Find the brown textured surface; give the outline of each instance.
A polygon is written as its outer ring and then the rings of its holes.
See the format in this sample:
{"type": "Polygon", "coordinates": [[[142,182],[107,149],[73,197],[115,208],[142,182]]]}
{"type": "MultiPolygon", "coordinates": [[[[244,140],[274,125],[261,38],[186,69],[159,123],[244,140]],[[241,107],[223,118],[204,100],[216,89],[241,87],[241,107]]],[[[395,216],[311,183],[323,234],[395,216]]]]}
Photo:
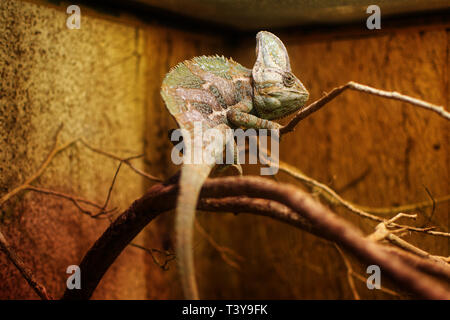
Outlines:
{"type": "MultiPolygon", "coordinates": [[[[282,159],[322,182],[327,183],[338,191],[351,181],[368,171],[366,177],[355,185],[340,192],[346,199],[369,206],[388,206],[426,200],[425,185],[435,197],[449,194],[449,123],[435,115],[399,102],[388,101],[354,92],[346,92],[334,102],[301,123],[295,132],[288,135],[282,143],[280,153],[282,159]]],[[[448,105],[448,32],[444,29],[423,32],[419,28],[406,32],[402,30],[384,35],[349,38],[316,40],[299,35],[281,34],[281,39],[286,40],[293,70],[311,92],[311,101],[320,97],[322,93],[351,80],[388,90],[394,90],[442,105],[448,105]]],[[[290,298],[352,298],[345,276],[345,266],[335,249],[317,238],[253,217],[240,217],[230,220],[228,228],[218,222],[213,232],[219,241],[231,244],[239,253],[247,258],[240,280],[230,292],[233,296],[261,298],[275,297],[290,298]],[[226,230],[233,230],[233,239],[229,238],[226,230]]],[[[448,239],[414,235],[405,238],[433,253],[448,256],[450,253],[448,239]]],[[[252,63],[253,39],[249,39],[233,54],[236,60],[248,65],[252,63]]],[[[436,206],[433,222],[449,230],[449,203],[436,206]]],[[[352,221],[359,224],[366,233],[372,225],[344,213],[352,221]]],[[[375,297],[363,284],[356,282],[362,297],[375,297]]],[[[419,214],[419,224],[424,222],[423,214],[431,214],[431,209],[419,214]]],[[[227,277],[222,277],[221,287],[226,286],[227,277]]],[[[282,180],[293,181],[281,173],[282,180]]],[[[376,297],[391,298],[381,293],[376,297]]],[[[233,272],[225,266],[229,274],[233,272]]]]}
{"type": "MultiPolygon", "coordinates": [[[[221,36],[203,35],[150,24],[125,24],[105,18],[83,15],[82,30],[66,30],[64,11],[18,1],[1,1],[0,6],[0,131],[0,195],[16,186],[37,168],[51,147],[54,135],[60,123],[64,123],[62,141],[82,135],[93,144],[122,155],[146,153],[146,170],[160,176],[167,176],[177,169],[170,162],[171,145],[167,138],[167,130],[176,126],[163,106],[159,88],[165,73],[180,61],[201,54],[224,54],[249,67],[253,65],[255,40],[251,37],[232,42],[221,36]]],[[[313,177],[334,187],[346,198],[365,205],[382,206],[426,200],[425,185],[435,197],[450,193],[448,163],[449,124],[434,114],[396,102],[387,101],[354,92],[347,92],[333,103],[300,124],[297,130],[282,141],[281,157],[313,177]],[[345,185],[367,171],[365,178],[354,186],[343,189],[345,185]]],[[[345,266],[334,248],[321,240],[264,218],[251,216],[209,215],[199,213],[199,220],[216,241],[232,248],[245,258],[238,271],[224,263],[215,249],[198,233],[195,242],[196,262],[201,295],[206,298],[352,298],[346,279],[345,266]]],[[[450,99],[448,88],[449,36],[444,26],[424,31],[419,26],[415,29],[397,30],[387,34],[369,33],[365,37],[343,36],[337,41],[333,36],[305,37],[300,33],[278,35],[286,42],[294,72],[311,92],[311,101],[333,87],[352,80],[388,90],[394,90],[446,106],[450,99]]],[[[81,215],[67,202],[30,192],[10,202],[2,211],[0,225],[6,236],[56,298],[64,291],[67,265],[77,263],[107,225],[81,215]]],[[[168,272],[163,272],[144,254],[136,248],[127,248],[109,271],[94,294],[94,298],[181,298],[180,289],[173,262],[168,272]]],[[[103,202],[117,163],[94,154],[80,146],[59,154],[37,184],[103,202]]],[[[0,298],[37,298],[14,268],[0,253],[0,298]]],[[[158,218],[137,241],[147,247],[172,249],[172,213],[158,218]]],[[[125,167],[112,194],[113,205],[125,208],[148,186],[125,167]]],[[[445,239],[413,235],[407,238],[434,254],[449,255],[449,243],[445,239]]],[[[448,228],[449,204],[441,204],[436,207],[433,222],[448,228]]],[[[361,297],[391,297],[382,293],[374,294],[357,281],[361,297]]],[[[370,227],[347,213],[341,212],[368,232],[370,227]]],[[[292,181],[280,173],[279,179],[292,181]]],[[[253,168],[246,168],[248,172],[257,173],[253,168]]]]}

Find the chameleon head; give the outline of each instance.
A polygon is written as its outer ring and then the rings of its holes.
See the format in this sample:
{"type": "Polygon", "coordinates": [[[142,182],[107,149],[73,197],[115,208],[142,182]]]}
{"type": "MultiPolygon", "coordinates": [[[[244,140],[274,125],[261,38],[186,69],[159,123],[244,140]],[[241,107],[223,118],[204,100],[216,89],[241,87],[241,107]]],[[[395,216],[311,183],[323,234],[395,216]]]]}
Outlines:
{"type": "Polygon", "coordinates": [[[253,84],[254,82],[253,103],[255,108],[261,118],[268,119],[277,119],[288,115],[304,106],[310,95],[299,79],[292,74],[288,54],[284,45],[278,37],[269,32],[261,31],[257,34],[256,61],[252,70],[253,84]]]}

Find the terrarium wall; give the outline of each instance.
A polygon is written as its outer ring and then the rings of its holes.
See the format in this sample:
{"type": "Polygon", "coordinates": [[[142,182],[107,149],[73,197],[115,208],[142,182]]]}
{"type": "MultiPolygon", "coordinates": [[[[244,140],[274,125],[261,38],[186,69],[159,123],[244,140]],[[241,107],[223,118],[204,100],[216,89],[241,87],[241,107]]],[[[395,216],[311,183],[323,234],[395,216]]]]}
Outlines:
{"type": "MultiPolygon", "coordinates": [[[[283,138],[280,145],[280,159],[296,167],[311,177],[331,187],[344,198],[358,204],[373,207],[386,207],[430,200],[427,189],[435,199],[450,193],[449,175],[450,153],[447,147],[450,137],[450,123],[436,115],[396,101],[387,100],[361,93],[348,91],[325,107],[300,123],[294,132],[283,138]]],[[[310,92],[310,100],[314,101],[335,87],[354,81],[382,89],[396,91],[445,106],[449,104],[449,31],[441,26],[417,28],[394,28],[381,33],[366,32],[357,36],[333,33],[309,35],[294,31],[279,34],[288,48],[293,73],[299,77],[310,92]]],[[[354,298],[347,282],[345,264],[333,245],[318,238],[279,223],[251,216],[229,217],[230,228],[218,223],[212,232],[221,243],[226,242],[246,258],[241,271],[243,276],[228,268],[230,275],[236,278],[232,294],[240,297],[321,298],[354,298]],[[233,230],[232,239],[229,230],[233,230]]],[[[450,206],[447,202],[436,205],[434,214],[432,208],[418,211],[418,225],[431,224],[448,231],[450,206]],[[432,214],[431,222],[427,219],[432,214]]],[[[432,253],[446,256],[450,254],[449,242],[446,238],[430,237],[415,233],[404,238],[432,253]]],[[[250,38],[242,41],[240,46],[233,52],[233,57],[246,65],[252,65],[254,57],[254,39],[250,38]]],[[[376,224],[360,218],[339,207],[333,207],[335,211],[358,226],[367,234],[373,231],[376,224]]],[[[391,299],[392,295],[368,290],[364,282],[355,281],[361,297],[391,299]]],[[[354,269],[365,276],[367,266],[354,261],[354,269]]],[[[285,174],[280,173],[276,179],[296,183],[285,174]]],[[[226,287],[228,277],[217,277],[221,282],[219,287],[226,287]]],[[[218,218],[210,215],[207,222],[213,224],[218,218]]],[[[383,279],[384,286],[393,288],[387,280],[383,279]]],[[[217,272],[213,268],[209,268],[211,277],[217,272]]]]}
{"type": "MultiPolygon", "coordinates": [[[[38,169],[53,146],[56,132],[63,125],[58,139],[62,143],[79,138],[105,151],[124,157],[144,153],[144,159],[134,160],[136,166],[162,178],[168,177],[178,169],[170,160],[171,145],[166,132],[175,126],[159,95],[160,84],[166,72],[179,62],[197,55],[224,54],[250,68],[254,61],[255,38],[246,34],[192,30],[129,18],[123,19],[88,10],[83,11],[81,30],[67,30],[65,7],[55,7],[47,4],[9,0],[0,2],[0,131],[0,191],[2,195],[20,185],[38,169]]],[[[449,194],[449,124],[434,114],[400,103],[353,92],[347,92],[325,108],[299,124],[296,130],[281,140],[281,159],[335,189],[345,198],[359,204],[382,207],[429,200],[426,188],[435,198],[449,194]]],[[[231,248],[243,257],[238,269],[231,267],[205,237],[196,232],[194,251],[201,297],[209,298],[353,298],[348,285],[345,264],[333,245],[318,238],[269,219],[249,215],[219,214],[198,212],[198,221],[218,244],[231,248]]],[[[441,105],[449,105],[449,35],[445,25],[412,28],[392,28],[383,32],[304,34],[301,30],[276,33],[285,43],[290,54],[293,71],[311,92],[311,102],[333,88],[351,80],[388,90],[394,90],[441,105]]],[[[67,265],[78,264],[88,249],[107,227],[108,220],[96,220],[82,214],[71,202],[40,193],[21,192],[1,208],[0,229],[53,296],[60,297],[65,289],[67,265]]],[[[175,263],[171,262],[168,271],[161,270],[147,253],[135,247],[127,247],[102,280],[93,297],[97,299],[155,299],[182,298],[175,263]]],[[[83,197],[100,203],[104,202],[119,162],[88,150],[79,141],[56,156],[43,174],[33,185],[83,197]]],[[[123,165],[112,192],[110,206],[124,210],[152,184],[123,165]]],[[[173,251],[173,213],[161,215],[133,241],[146,247],[173,251]]],[[[0,254],[0,299],[38,298],[4,254],[0,254]]],[[[447,239],[414,234],[406,237],[416,245],[434,254],[449,255],[449,245],[447,239]]],[[[437,204],[430,223],[448,229],[449,204],[437,204]]],[[[335,207],[336,211],[369,233],[376,225],[335,207]]],[[[371,291],[361,282],[356,285],[363,298],[392,298],[385,293],[371,291]]],[[[419,222],[425,223],[432,210],[419,211],[419,222]]],[[[352,259],[355,270],[364,275],[365,266],[352,259]]],[[[245,166],[245,174],[258,174],[257,168],[245,166]]],[[[281,172],[276,179],[296,183],[281,172]]]]}

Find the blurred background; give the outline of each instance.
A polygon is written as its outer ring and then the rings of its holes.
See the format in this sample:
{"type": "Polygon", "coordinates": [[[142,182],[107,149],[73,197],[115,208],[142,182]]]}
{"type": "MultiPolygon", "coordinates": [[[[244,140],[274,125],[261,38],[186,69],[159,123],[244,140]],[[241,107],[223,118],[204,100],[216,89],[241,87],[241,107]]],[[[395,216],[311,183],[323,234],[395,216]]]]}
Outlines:
{"type": "MultiPolygon", "coordinates": [[[[450,8],[449,1],[327,1],[262,1],[150,0],[132,1],[78,2],[81,12],[80,30],[66,27],[68,2],[3,0],[0,4],[0,196],[20,185],[38,169],[53,146],[56,132],[63,125],[59,138],[60,143],[81,137],[91,145],[121,157],[144,154],[143,158],[132,161],[136,166],[161,178],[169,177],[179,169],[170,160],[171,145],[166,132],[176,126],[163,104],[159,91],[164,75],[179,62],[197,55],[220,54],[251,68],[255,59],[255,36],[258,30],[268,30],[278,35],[288,48],[293,71],[310,92],[311,102],[337,86],[354,81],[382,89],[396,91],[448,107],[450,96],[449,84],[450,8]],[[381,29],[368,29],[366,8],[374,3],[381,9],[381,29]]],[[[332,187],[344,198],[364,206],[383,207],[427,201],[450,194],[449,173],[450,153],[448,149],[450,124],[435,114],[398,102],[349,91],[301,123],[281,143],[280,158],[313,178],[332,187]]],[[[198,212],[198,221],[215,243],[231,249],[243,258],[235,267],[226,262],[208,237],[197,231],[195,241],[196,267],[201,296],[205,298],[290,299],[354,299],[347,280],[347,267],[333,244],[265,217],[198,212]]],[[[55,298],[65,291],[68,265],[77,264],[110,223],[106,220],[96,220],[84,215],[69,201],[36,192],[22,192],[0,207],[0,227],[5,236],[55,298]]],[[[167,271],[162,270],[145,250],[128,246],[110,269],[93,295],[93,299],[173,299],[182,297],[174,261],[169,262],[167,271]]],[[[58,154],[34,185],[104,203],[119,162],[76,143],[58,154]]],[[[111,206],[123,211],[150,186],[148,182],[124,165],[111,192],[111,206]]],[[[145,247],[173,252],[173,217],[173,213],[160,215],[133,242],[145,247]]],[[[38,298],[2,252],[0,256],[0,299],[34,299],[38,298]]],[[[415,233],[405,236],[406,240],[433,254],[446,256],[450,255],[448,239],[415,233]]],[[[432,208],[418,210],[417,226],[426,223],[449,230],[449,203],[443,202],[432,208]]],[[[409,297],[382,277],[382,284],[401,295],[368,289],[364,282],[356,281],[358,292],[363,299],[396,299],[409,297]]],[[[375,225],[335,206],[335,211],[367,233],[371,233],[375,225]]],[[[365,275],[366,266],[348,254],[355,272],[365,275]]],[[[299,184],[285,174],[279,173],[275,179],[299,184]]],[[[258,168],[245,166],[245,174],[258,174],[258,168]]]]}

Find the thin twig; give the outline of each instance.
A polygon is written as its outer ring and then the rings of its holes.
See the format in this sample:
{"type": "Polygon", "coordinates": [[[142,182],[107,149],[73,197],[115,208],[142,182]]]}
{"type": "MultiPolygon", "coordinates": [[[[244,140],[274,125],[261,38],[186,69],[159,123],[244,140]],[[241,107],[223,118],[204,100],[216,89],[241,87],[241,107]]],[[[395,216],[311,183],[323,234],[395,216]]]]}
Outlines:
{"type": "Polygon", "coordinates": [[[197,230],[211,245],[214,248],[218,251],[221,257],[224,261],[226,263],[232,267],[238,270],[240,270],[240,266],[239,266],[238,262],[234,261],[234,259],[242,261],[244,260],[242,256],[238,255],[235,251],[227,247],[219,245],[213,238],[212,236],[207,233],[205,229],[201,226],[199,222],[196,219],[195,223],[195,226],[197,230]]]}
{"type": "Polygon", "coordinates": [[[110,185],[105,202],[102,208],[102,211],[104,211],[108,205],[112,192],[114,186],[119,172],[122,164],[122,161],[121,161],[118,166],[115,173],[111,184],[110,185]]]}
{"type": "MultiPolygon", "coordinates": [[[[343,206],[350,211],[370,220],[381,222],[385,221],[385,219],[374,214],[372,212],[393,213],[397,214],[400,211],[395,211],[392,209],[406,209],[401,211],[411,211],[429,206],[433,206],[438,202],[446,202],[450,200],[450,195],[443,197],[432,202],[433,203],[423,202],[396,207],[380,208],[371,208],[358,205],[346,200],[341,197],[332,189],[326,185],[315,180],[303,173],[298,169],[280,160],[278,162],[279,170],[288,174],[305,184],[316,194],[320,195],[326,201],[332,205],[339,205],[343,206]]],[[[426,234],[445,237],[450,237],[450,232],[433,231],[434,227],[416,227],[392,223],[392,226],[406,228],[410,231],[426,233],[426,234]]],[[[259,155],[265,159],[263,159],[265,164],[274,165],[265,155],[267,155],[267,150],[264,152],[260,152],[259,155]]]]}
{"type": "Polygon", "coordinates": [[[431,259],[440,262],[445,262],[446,258],[432,255],[425,251],[413,245],[394,234],[407,230],[407,228],[401,228],[397,230],[393,231],[387,229],[388,226],[393,224],[393,222],[403,217],[414,219],[416,219],[418,215],[411,215],[403,213],[399,213],[394,217],[387,221],[381,223],[377,225],[374,233],[370,234],[367,238],[373,241],[381,241],[386,239],[395,245],[405,250],[413,253],[421,257],[431,259]]]}
{"type": "Polygon", "coordinates": [[[435,260],[425,259],[410,252],[405,251],[396,247],[390,246],[385,246],[384,249],[391,254],[397,255],[409,265],[413,266],[423,272],[445,279],[446,281],[450,281],[450,265],[447,263],[450,261],[439,261],[435,260]]]}
{"type": "Polygon", "coordinates": [[[58,153],[64,150],[79,139],[74,139],[59,146],[58,147],[59,134],[62,127],[60,127],[57,132],[55,138],[55,142],[53,147],[43,163],[34,174],[29,177],[26,181],[19,186],[15,188],[1,197],[0,202],[0,207],[7,201],[12,197],[21,191],[31,187],[31,183],[41,176],[52,160],[58,153]]]}
{"type": "Polygon", "coordinates": [[[336,193],[341,194],[354,187],[363,181],[368,176],[372,169],[370,165],[362,172],[362,173],[348,181],[342,186],[339,186],[341,187],[335,189],[336,193]]]}
{"type": "Polygon", "coordinates": [[[432,221],[433,216],[435,212],[436,201],[435,200],[428,188],[424,185],[424,188],[427,194],[431,200],[433,205],[432,207],[432,211],[430,215],[424,223],[423,226],[424,227],[430,222],[432,221]]]}
{"type": "Polygon", "coordinates": [[[131,157],[127,157],[123,158],[97,148],[92,146],[89,144],[83,139],[80,139],[81,143],[86,146],[86,147],[92,151],[105,156],[122,162],[132,169],[134,171],[140,175],[152,181],[162,182],[161,181],[163,180],[159,178],[149,174],[135,167],[130,161],[131,160],[143,157],[143,155],[140,155],[131,157]]]}
{"type": "Polygon", "coordinates": [[[168,251],[163,251],[155,248],[151,248],[149,249],[145,247],[135,243],[130,243],[130,246],[132,246],[140,249],[143,250],[149,254],[156,265],[162,269],[162,270],[167,271],[169,270],[168,263],[176,258],[175,254],[168,251]],[[163,263],[160,262],[154,254],[155,252],[159,254],[164,255],[165,259],[163,263]]]}
{"type": "MultiPolygon", "coordinates": [[[[352,203],[342,198],[332,189],[326,185],[317,181],[306,175],[296,168],[282,161],[279,161],[279,169],[311,187],[314,191],[318,193],[329,203],[333,205],[342,205],[351,212],[355,213],[362,217],[375,221],[381,222],[385,221],[385,219],[361,209],[362,208],[367,208],[352,203]]],[[[397,224],[395,223],[391,223],[392,226],[406,228],[411,231],[420,232],[437,236],[450,237],[450,233],[431,230],[431,227],[423,228],[397,224]]],[[[450,200],[450,196],[445,197],[440,199],[436,199],[435,202],[443,201],[442,202],[450,200]]],[[[395,207],[396,209],[407,207],[411,212],[414,205],[405,205],[407,206],[395,207]]],[[[382,207],[381,211],[387,211],[391,212],[392,208],[387,209],[382,207]]],[[[424,207],[424,203],[418,203],[417,208],[424,207]]]]}
{"type": "Polygon", "coordinates": [[[353,277],[354,272],[352,267],[349,261],[339,246],[335,243],[335,247],[339,253],[343,260],[346,266],[347,270],[347,276],[348,282],[352,292],[355,299],[356,300],[360,300],[360,298],[359,293],[358,293],[354,282],[353,277]]]}
{"type": "MultiPolygon", "coordinates": [[[[398,257],[389,254],[384,250],[384,246],[365,238],[357,229],[303,192],[294,186],[275,182],[257,177],[230,177],[226,178],[207,179],[200,195],[199,210],[227,212],[244,212],[268,215],[297,227],[304,228],[302,221],[307,220],[316,234],[328,240],[335,242],[364,261],[379,265],[385,274],[395,281],[399,286],[423,298],[436,299],[450,299],[450,292],[440,283],[406,263],[398,257]],[[260,213],[258,207],[249,207],[247,202],[239,203],[243,196],[253,198],[257,201],[262,200],[277,203],[270,211],[266,209],[260,213]],[[208,198],[218,198],[219,202],[224,197],[232,197],[237,201],[231,205],[219,207],[206,205],[201,199],[208,198]],[[286,216],[286,209],[275,213],[273,208],[288,208],[286,216]]],[[[67,290],[63,298],[70,299],[85,299],[90,297],[102,277],[114,260],[135,236],[152,220],[161,213],[173,209],[176,202],[178,187],[177,182],[179,173],[162,184],[156,184],[142,197],[134,202],[131,207],[115,220],[91,248],[80,264],[80,268],[85,275],[82,279],[82,290],[67,290]]]]}
{"type": "MultiPolygon", "coordinates": [[[[391,224],[395,221],[402,217],[407,217],[412,219],[416,219],[418,215],[410,215],[402,213],[399,213],[394,217],[389,220],[386,220],[382,222],[375,227],[375,231],[366,237],[369,239],[376,242],[379,242],[388,238],[389,236],[393,231],[387,230],[387,226],[391,224]]],[[[401,228],[396,231],[400,232],[403,232],[407,228],[401,228]]]]}
{"type": "Polygon", "coordinates": [[[26,190],[30,191],[34,191],[40,193],[42,193],[58,197],[66,199],[76,203],[75,205],[78,207],[80,206],[80,202],[96,208],[98,209],[102,209],[102,205],[99,204],[87,199],[72,195],[67,194],[57,191],[47,189],[40,187],[31,186],[26,188],[26,190]]]}
{"type": "Polygon", "coordinates": [[[447,257],[442,257],[434,255],[432,255],[429,253],[415,246],[404,240],[391,232],[387,235],[386,239],[390,241],[390,242],[407,251],[409,251],[423,258],[426,258],[440,262],[439,261],[447,263],[446,261],[447,257]]]}

